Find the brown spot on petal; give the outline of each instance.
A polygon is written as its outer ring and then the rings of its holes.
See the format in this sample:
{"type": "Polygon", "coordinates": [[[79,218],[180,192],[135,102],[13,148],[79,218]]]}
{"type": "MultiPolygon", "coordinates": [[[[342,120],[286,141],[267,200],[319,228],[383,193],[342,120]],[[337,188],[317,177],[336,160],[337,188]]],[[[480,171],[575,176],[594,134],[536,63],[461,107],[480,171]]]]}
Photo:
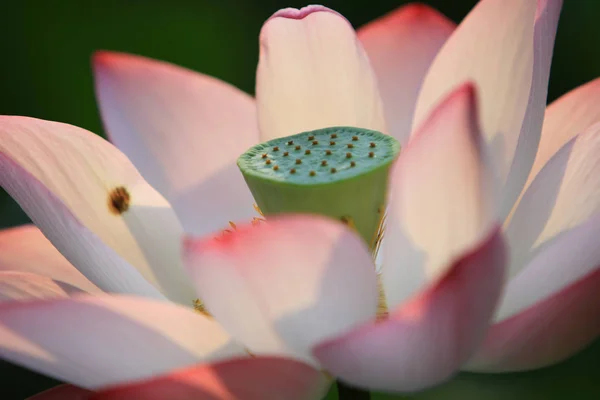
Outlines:
{"type": "Polygon", "coordinates": [[[129,208],[131,200],[131,196],[125,187],[121,186],[114,189],[109,193],[108,202],[108,207],[111,212],[116,215],[120,215],[127,211],[129,208]]]}

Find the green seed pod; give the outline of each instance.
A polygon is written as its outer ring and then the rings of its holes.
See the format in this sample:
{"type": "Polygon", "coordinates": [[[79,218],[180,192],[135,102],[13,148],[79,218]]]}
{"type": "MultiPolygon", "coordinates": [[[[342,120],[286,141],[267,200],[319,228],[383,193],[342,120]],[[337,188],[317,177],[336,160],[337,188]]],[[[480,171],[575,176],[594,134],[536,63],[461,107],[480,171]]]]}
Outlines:
{"type": "Polygon", "coordinates": [[[332,127],[275,139],[256,145],[239,157],[238,165],[258,205],[265,216],[287,213],[304,213],[324,215],[351,224],[369,245],[377,233],[382,217],[381,211],[385,206],[389,168],[400,152],[400,144],[393,137],[374,131],[350,127],[332,127]],[[278,150],[289,147],[293,144],[310,145],[310,152],[296,152],[293,157],[285,156],[278,150]],[[265,164],[264,155],[280,168],[275,169],[265,164]]]}

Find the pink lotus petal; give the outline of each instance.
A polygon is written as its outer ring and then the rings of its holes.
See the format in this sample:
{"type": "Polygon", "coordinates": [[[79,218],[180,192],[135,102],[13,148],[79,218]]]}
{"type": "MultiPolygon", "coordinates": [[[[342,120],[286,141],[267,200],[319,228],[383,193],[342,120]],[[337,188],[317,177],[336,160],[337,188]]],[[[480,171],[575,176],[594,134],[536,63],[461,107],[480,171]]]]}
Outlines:
{"type": "Polygon", "coordinates": [[[534,28],[533,47],[533,67],[531,85],[527,107],[521,126],[518,143],[504,191],[504,195],[501,212],[503,216],[507,216],[513,207],[524,187],[533,164],[540,139],[546,106],[550,70],[556,33],[563,0],[537,0],[537,8],[534,28]]]}
{"type": "Polygon", "coordinates": [[[496,372],[519,371],[544,367],[566,359],[589,344],[600,336],[600,297],[597,292],[600,285],[600,269],[596,266],[595,271],[557,293],[514,316],[492,326],[488,332],[486,339],[480,350],[470,361],[467,369],[474,371],[496,372]]]}
{"type": "MultiPolygon", "coordinates": [[[[600,152],[600,122],[570,140],[553,156],[539,173],[524,194],[506,229],[506,233],[511,249],[510,276],[515,276],[540,252],[562,236],[570,234],[574,229],[594,217],[600,210],[600,164],[597,159],[600,152]]],[[[580,273],[587,273],[586,270],[579,270],[567,264],[561,266],[561,278],[566,286],[581,277],[580,273]]],[[[574,259],[585,254],[570,254],[574,259]]],[[[593,251],[595,246],[593,245],[587,252],[593,251]]]]}
{"type": "Polygon", "coordinates": [[[24,225],[16,227],[0,230],[0,271],[9,271],[28,272],[50,278],[56,281],[69,284],[91,293],[100,293],[100,289],[83,276],[75,267],[66,260],[46,238],[38,228],[33,225],[24,225]]]}
{"type": "Polygon", "coordinates": [[[307,365],[293,360],[278,358],[257,357],[249,359],[238,359],[211,364],[201,365],[181,370],[143,382],[134,383],[103,391],[93,396],[89,400],[117,400],[121,399],[160,400],[168,399],[187,400],[214,400],[218,399],[263,400],[305,400],[321,398],[326,382],[323,374],[307,365]]]}
{"type": "Polygon", "coordinates": [[[81,290],[63,282],[59,282],[47,277],[25,272],[7,271],[0,271],[0,303],[14,301],[26,301],[38,299],[58,298],[67,297],[79,293],[83,293],[81,290]]]}
{"type": "Polygon", "coordinates": [[[410,135],[412,120],[419,91],[426,73],[436,54],[455,28],[455,24],[431,7],[417,3],[402,6],[396,10],[358,29],[358,36],[366,51],[377,77],[379,89],[382,97],[386,120],[389,131],[404,147],[410,135]]]}
{"type": "Polygon", "coordinates": [[[435,104],[458,84],[466,80],[473,80],[481,93],[481,118],[482,130],[496,171],[504,188],[501,209],[503,218],[508,214],[526,180],[539,140],[543,108],[545,104],[547,77],[557,19],[562,2],[558,0],[523,1],[519,0],[482,0],[476,5],[439,52],[426,77],[417,103],[413,127],[420,125],[435,104]]]}
{"type": "Polygon", "coordinates": [[[54,246],[82,273],[102,290],[141,294],[156,297],[163,297],[152,283],[173,300],[189,305],[196,295],[183,272],[180,260],[180,244],[181,226],[166,200],[143,180],[128,159],[108,142],[90,132],[70,125],[24,117],[2,116],[0,120],[0,185],[16,200],[54,246]],[[127,209],[116,210],[112,196],[127,204],[127,209]]]}
{"type": "Polygon", "coordinates": [[[0,304],[0,357],[4,359],[58,379],[89,389],[119,384],[133,380],[143,379],[166,373],[175,368],[182,368],[202,362],[214,362],[246,354],[217,323],[187,308],[162,301],[153,301],[139,297],[97,295],[21,303],[0,304]]]}
{"type": "Polygon", "coordinates": [[[257,84],[256,91],[260,132],[262,141],[310,130],[342,125],[373,129],[386,132],[383,111],[375,77],[366,55],[349,22],[336,12],[320,6],[312,6],[301,10],[286,9],[277,13],[264,24],[260,36],[260,55],[257,73],[257,84]]]}
{"type": "Polygon", "coordinates": [[[66,384],[62,384],[33,396],[28,398],[27,400],[89,400],[93,392],[86,389],[83,389],[72,385],[66,384]]]}
{"type": "Polygon", "coordinates": [[[600,107],[596,107],[600,99],[600,78],[599,78],[578,87],[562,96],[547,107],[540,141],[535,160],[526,185],[521,194],[523,194],[543,167],[556,152],[574,137],[596,122],[600,122],[600,107]]]}
{"type": "Polygon", "coordinates": [[[112,141],[127,154],[146,179],[168,199],[177,213],[186,232],[201,235],[218,231],[228,227],[228,222],[249,219],[256,214],[253,208],[253,199],[235,163],[238,156],[258,142],[255,102],[250,96],[222,81],[167,63],[127,54],[100,52],[94,58],[97,95],[104,122],[112,141]]]}
{"type": "Polygon", "coordinates": [[[391,199],[388,214],[382,280],[389,307],[395,307],[414,295],[432,280],[437,280],[452,265],[452,261],[481,241],[495,223],[494,193],[495,189],[488,168],[488,161],[483,153],[479,129],[475,88],[470,84],[464,84],[456,89],[438,106],[404,150],[392,171],[391,199]]]}
{"type": "Polygon", "coordinates": [[[376,316],[378,296],[375,269],[366,246],[361,239],[342,224],[329,219],[311,216],[294,216],[290,217],[269,218],[268,222],[255,226],[239,227],[225,238],[208,241],[188,239],[185,246],[185,261],[200,296],[211,313],[227,330],[256,354],[284,354],[304,360],[312,360],[310,350],[315,343],[335,336],[376,316]]]}
{"type": "Polygon", "coordinates": [[[386,320],[366,324],[343,336],[321,344],[313,352],[323,367],[331,373],[354,385],[377,390],[394,391],[415,391],[445,381],[467,360],[483,337],[501,290],[505,257],[505,250],[501,232],[497,229],[468,253],[453,263],[444,277],[392,311],[386,320]]]}

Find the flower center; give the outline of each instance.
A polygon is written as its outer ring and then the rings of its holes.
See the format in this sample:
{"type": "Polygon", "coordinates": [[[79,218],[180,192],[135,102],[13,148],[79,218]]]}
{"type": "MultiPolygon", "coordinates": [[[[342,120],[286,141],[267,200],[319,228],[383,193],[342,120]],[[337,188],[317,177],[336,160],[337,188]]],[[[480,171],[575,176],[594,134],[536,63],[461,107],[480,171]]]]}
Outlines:
{"type": "MultiPolygon", "coordinates": [[[[400,145],[394,138],[379,132],[351,127],[331,127],[276,139],[254,146],[238,158],[238,165],[262,213],[265,217],[282,213],[304,213],[324,215],[344,222],[356,231],[368,245],[375,261],[385,227],[385,213],[389,168],[400,152],[400,145]]],[[[387,313],[385,298],[380,284],[380,292],[378,316],[384,319],[387,313]]]]}
{"type": "Polygon", "coordinates": [[[340,220],[352,226],[373,250],[379,244],[384,214],[389,168],[399,153],[400,145],[393,137],[374,131],[350,127],[331,127],[276,139],[256,145],[239,157],[238,165],[259,207],[266,216],[284,213],[302,213],[319,214],[340,220]]]}

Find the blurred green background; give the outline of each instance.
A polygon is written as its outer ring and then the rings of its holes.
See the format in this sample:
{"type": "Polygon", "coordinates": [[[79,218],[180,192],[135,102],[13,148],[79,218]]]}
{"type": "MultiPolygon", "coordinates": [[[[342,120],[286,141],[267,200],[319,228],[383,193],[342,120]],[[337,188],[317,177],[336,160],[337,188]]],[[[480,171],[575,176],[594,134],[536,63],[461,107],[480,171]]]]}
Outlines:
{"type": "MultiPolygon", "coordinates": [[[[0,75],[0,114],[23,115],[71,123],[103,135],[95,101],[89,56],[98,49],[125,51],[165,60],[223,79],[250,93],[254,91],[255,68],[257,61],[257,38],[262,22],[277,9],[288,6],[299,7],[307,4],[299,1],[267,0],[7,0],[2,3],[2,21],[0,25],[0,75]]],[[[421,394],[402,397],[382,396],[376,398],[493,400],[518,399],[600,399],[600,341],[579,355],[558,366],[530,373],[499,375],[462,374],[450,383],[421,394]]],[[[571,89],[600,75],[600,0],[566,0],[558,32],[550,82],[549,101],[571,89]]],[[[57,382],[0,361],[0,399],[21,399],[51,386],[57,382]]],[[[357,27],[407,2],[400,0],[324,0],[324,4],[342,13],[357,27]]],[[[473,6],[476,0],[424,0],[458,23],[473,6]]],[[[17,225],[29,221],[18,206],[3,191],[0,195],[0,227],[17,225]]]]}

